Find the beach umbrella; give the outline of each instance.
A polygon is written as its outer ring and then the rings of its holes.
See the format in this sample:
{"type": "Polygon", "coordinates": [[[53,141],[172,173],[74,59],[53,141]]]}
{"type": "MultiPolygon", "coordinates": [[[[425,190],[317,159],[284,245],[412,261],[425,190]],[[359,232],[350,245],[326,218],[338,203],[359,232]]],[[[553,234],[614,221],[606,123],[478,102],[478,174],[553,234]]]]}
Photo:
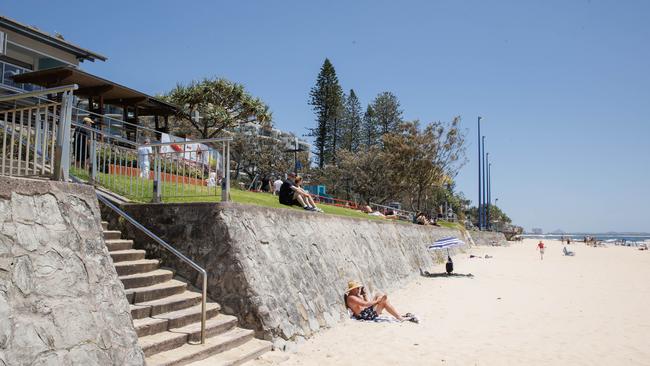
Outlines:
{"type": "Polygon", "coordinates": [[[463,241],[455,237],[448,237],[435,241],[434,243],[427,246],[427,250],[447,250],[448,258],[446,265],[446,272],[450,275],[453,270],[453,262],[450,256],[449,251],[450,248],[457,247],[465,244],[463,241]]]}
{"type": "Polygon", "coordinates": [[[434,243],[427,246],[427,249],[432,250],[442,250],[451,248],[463,245],[465,244],[463,241],[455,237],[448,237],[446,238],[440,239],[434,242],[434,243]]]}

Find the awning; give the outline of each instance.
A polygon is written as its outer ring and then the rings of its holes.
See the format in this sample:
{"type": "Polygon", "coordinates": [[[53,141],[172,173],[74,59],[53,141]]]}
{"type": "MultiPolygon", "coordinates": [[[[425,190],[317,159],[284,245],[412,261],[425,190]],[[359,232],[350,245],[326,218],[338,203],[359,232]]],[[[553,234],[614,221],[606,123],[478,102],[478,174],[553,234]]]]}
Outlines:
{"type": "Polygon", "coordinates": [[[74,94],[84,97],[103,97],[104,104],[113,105],[121,107],[126,106],[137,107],[139,116],[148,116],[155,115],[162,116],[175,114],[177,110],[176,106],[146,94],[94,75],[88,73],[71,66],[63,66],[59,67],[30,72],[14,76],[13,80],[18,83],[28,83],[38,85],[47,88],[72,84],[76,84],[80,87],[74,94]]]}

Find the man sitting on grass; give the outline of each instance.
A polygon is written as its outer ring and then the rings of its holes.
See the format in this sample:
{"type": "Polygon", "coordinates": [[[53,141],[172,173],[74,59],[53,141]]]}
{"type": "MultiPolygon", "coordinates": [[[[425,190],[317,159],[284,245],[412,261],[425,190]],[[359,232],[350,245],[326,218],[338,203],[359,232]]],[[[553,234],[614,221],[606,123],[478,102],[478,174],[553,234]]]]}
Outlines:
{"type": "Polygon", "coordinates": [[[295,184],[296,174],[292,172],[288,174],[288,178],[282,183],[279,194],[279,202],[282,204],[291,206],[298,205],[309,211],[313,211],[322,212],[315,204],[309,193],[304,190],[295,184]]]}

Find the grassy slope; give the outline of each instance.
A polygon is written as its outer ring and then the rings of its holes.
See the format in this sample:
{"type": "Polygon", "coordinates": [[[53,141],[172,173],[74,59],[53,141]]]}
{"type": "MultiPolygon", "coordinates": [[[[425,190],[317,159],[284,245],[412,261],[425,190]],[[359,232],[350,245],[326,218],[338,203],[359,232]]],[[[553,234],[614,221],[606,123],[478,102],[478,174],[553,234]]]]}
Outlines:
{"type": "MultiPolygon", "coordinates": [[[[111,176],[100,172],[98,178],[100,185],[118,194],[137,202],[152,202],[153,181],[121,176],[111,176]],[[133,191],[132,186],[137,187],[138,194],[133,191]],[[133,184],[137,181],[138,185],[133,184]]],[[[189,185],[183,186],[163,185],[163,202],[173,203],[194,202],[221,202],[221,188],[207,190],[207,187],[201,187],[189,185]]],[[[231,194],[232,202],[277,208],[304,210],[298,206],[290,207],[279,203],[278,197],[267,193],[261,193],[232,189],[231,194]]],[[[356,210],[334,206],[322,204],[318,206],[327,214],[376,220],[383,220],[375,216],[371,216],[356,210]]],[[[74,176],[87,181],[89,176],[85,171],[71,168],[71,172],[74,176]]]]}

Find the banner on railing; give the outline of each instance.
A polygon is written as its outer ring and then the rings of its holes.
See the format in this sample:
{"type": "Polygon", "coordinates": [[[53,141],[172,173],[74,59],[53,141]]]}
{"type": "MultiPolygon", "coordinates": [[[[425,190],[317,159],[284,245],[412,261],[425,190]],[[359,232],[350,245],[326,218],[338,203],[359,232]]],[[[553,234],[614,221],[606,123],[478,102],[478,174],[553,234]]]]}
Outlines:
{"type": "Polygon", "coordinates": [[[214,166],[215,164],[217,170],[221,171],[221,154],[214,149],[211,149],[206,145],[198,143],[186,143],[193,140],[162,133],[161,138],[161,143],[176,142],[183,142],[183,144],[174,144],[161,146],[160,151],[163,154],[178,154],[175,156],[181,156],[183,160],[191,162],[198,165],[199,164],[206,166],[210,165],[212,160],[214,166]]]}

